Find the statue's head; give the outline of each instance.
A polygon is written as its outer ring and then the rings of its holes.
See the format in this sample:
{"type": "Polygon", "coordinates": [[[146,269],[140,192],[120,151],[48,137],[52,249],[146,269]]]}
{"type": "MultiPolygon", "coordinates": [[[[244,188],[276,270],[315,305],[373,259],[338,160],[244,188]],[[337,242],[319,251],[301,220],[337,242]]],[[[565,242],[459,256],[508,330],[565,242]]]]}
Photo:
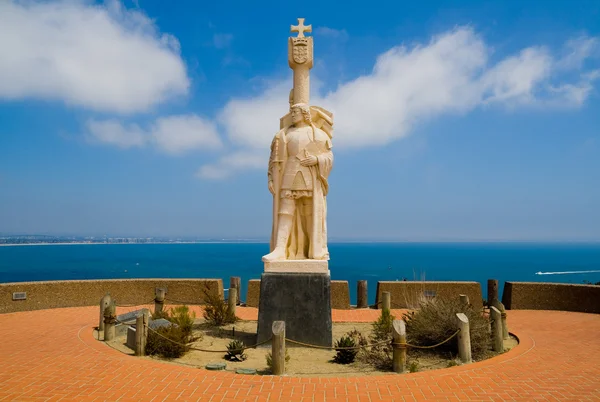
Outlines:
{"type": "Polygon", "coordinates": [[[303,121],[307,124],[311,125],[311,115],[309,105],[303,103],[293,104],[291,108],[292,122],[295,124],[299,123],[303,121]]]}

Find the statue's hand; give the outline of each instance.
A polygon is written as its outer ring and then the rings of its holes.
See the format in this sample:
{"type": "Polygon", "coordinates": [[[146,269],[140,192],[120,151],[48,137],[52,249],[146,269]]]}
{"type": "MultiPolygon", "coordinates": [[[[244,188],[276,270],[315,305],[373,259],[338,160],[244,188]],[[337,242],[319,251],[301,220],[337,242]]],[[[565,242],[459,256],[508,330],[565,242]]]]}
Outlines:
{"type": "Polygon", "coordinates": [[[318,161],[316,156],[312,155],[301,160],[300,163],[303,166],[312,166],[316,165],[318,161]]]}
{"type": "Polygon", "coordinates": [[[273,186],[273,182],[272,180],[268,182],[268,186],[269,192],[273,195],[275,195],[274,184],[273,186]]]}

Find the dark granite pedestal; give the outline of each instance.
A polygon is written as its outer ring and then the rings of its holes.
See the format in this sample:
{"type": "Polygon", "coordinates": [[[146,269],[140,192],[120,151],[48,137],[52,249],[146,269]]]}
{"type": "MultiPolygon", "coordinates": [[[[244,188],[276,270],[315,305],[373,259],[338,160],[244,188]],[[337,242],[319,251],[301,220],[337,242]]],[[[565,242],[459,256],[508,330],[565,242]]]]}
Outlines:
{"type": "Polygon", "coordinates": [[[286,338],[306,343],[322,346],[332,346],[332,331],[330,282],[330,275],[319,273],[263,273],[261,277],[258,323],[258,342],[264,341],[272,337],[272,322],[277,321],[286,321],[286,338]]]}

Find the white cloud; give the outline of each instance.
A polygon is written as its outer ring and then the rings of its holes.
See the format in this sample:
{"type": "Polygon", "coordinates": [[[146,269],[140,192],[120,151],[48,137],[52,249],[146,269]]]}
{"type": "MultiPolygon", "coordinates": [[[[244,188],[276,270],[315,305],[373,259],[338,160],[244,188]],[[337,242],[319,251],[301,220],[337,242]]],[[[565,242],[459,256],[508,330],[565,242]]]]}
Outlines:
{"type": "Polygon", "coordinates": [[[144,132],[137,124],[131,124],[127,126],[116,120],[111,120],[101,121],[91,120],[87,122],[87,128],[89,133],[88,137],[90,141],[114,145],[120,148],[142,147],[146,141],[144,132]]]}
{"type": "Polygon", "coordinates": [[[122,113],[144,111],[173,96],[186,94],[190,84],[184,63],[179,54],[179,42],[172,35],[160,34],[152,21],[139,11],[125,9],[117,0],[110,0],[104,6],[81,0],[63,0],[52,2],[40,2],[5,0],[0,2],[0,98],[11,99],[35,98],[61,100],[68,104],[95,110],[122,113]]]}
{"type": "Polygon", "coordinates": [[[173,155],[181,154],[193,150],[215,150],[222,146],[215,124],[209,120],[191,114],[159,118],[145,130],[134,124],[127,125],[115,120],[100,121],[92,120],[87,122],[88,138],[93,142],[115,145],[121,148],[140,147],[150,143],[163,152],[173,155]]]}
{"type": "Polygon", "coordinates": [[[343,41],[348,40],[349,35],[345,29],[338,29],[326,27],[319,27],[315,29],[315,35],[318,36],[327,37],[338,40],[343,41]]]}
{"type": "Polygon", "coordinates": [[[228,102],[218,115],[217,119],[224,128],[229,139],[235,144],[257,148],[270,147],[270,140],[279,128],[279,119],[289,110],[289,95],[291,83],[287,81],[277,81],[270,84],[263,94],[250,99],[234,99],[228,102]]]}
{"type": "MultiPolygon", "coordinates": [[[[380,55],[377,59],[371,72],[343,84],[327,94],[311,93],[311,104],[323,106],[334,112],[334,142],[337,147],[356,147],[382,145],[407,135],[415,124],[426,119],[449,113],[466,113],[478,107],[496,105],[511,109],[519,106],[542,107],[577,107],[586,100],[599,74],[595,70],[585,71],[582,66],[584,61],[591,57],[597,39],[583,38],[568,42],[564,56],[553,56],[548,48],[541,46],[529,47],[494,63],[490,61],[493,51],[471,28],[459,28],[433,38],[429,43],[412,47],[397,46],[380,55]],[[577,77],[567,77],[568,73],[577,77]]],[[[275,82],[257,96],[245,99],[233,99],[225,106],[218,117],[231,144],[251,149],[267,149],[278,126],[278,119],[287,112],[290,80],[275,82]]]]}
{"type": "Polygon", "coordinates": [[[600,40],[597,38],[592,38],[584,36],[582,36],[569,40],[565,45],[564,50],[564,54],[557,63],[557,68],[570,69],[579,69],[587,59],[600,57],[600,40]]]}
{"type": "Polygon", "coordinates": [[[238,172],[250,169],[258,169],[262,168],[266,170],[268,163],[269,154],[265,151],[254,151],[237,151],[230,155],[225,156],[221,158],[215,163],[202,166],[197,172],[196,176],[203,179],[208,179],[219,180],[229,177],[238,172]]]}
{"type": "Polygon", "coordinates": [[[182,116],[172,116],[158,119],[154,124],[151,133],[153,140],[158,148],[170,154],[178,154],[190,150],[200,149],[203,150],[220,148],[222,144],[216,127],[214,123],[206,119],[201,118],[195,115],[184,115],[182,116]]]}

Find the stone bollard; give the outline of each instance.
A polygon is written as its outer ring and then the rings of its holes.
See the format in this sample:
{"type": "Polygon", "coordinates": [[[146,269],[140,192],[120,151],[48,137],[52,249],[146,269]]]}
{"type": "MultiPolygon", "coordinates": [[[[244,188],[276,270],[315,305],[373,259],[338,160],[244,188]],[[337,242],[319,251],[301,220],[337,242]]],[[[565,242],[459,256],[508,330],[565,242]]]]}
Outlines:
{"type": "Polygon", "coordinates": [[[407,350],[406,343],[406,328],[404,320],[393,320],[393,371],[397,373],[403,373],[405,370],[407,350]]]}
{"type": "Polygon", "coordinates": [[[357,308],[367,308],[368,306],[368,302],[367,281],[365,280],[359,280],[357,283],[357,308]]]}
{"type": "Polygon", "coordinates": [[[114,339],[115,335],[116,311],[116,306],[115,301],[111,301],[111,303],[105,308],[104,313],[104,341],[110,341],[114,339]]]}
{"type": "Polygon", "coordinates": [[[100,304],[99,323],[98,330],[100,331],[104,331],[104,312],[106,308],[107,307],[111,304],[112,300],[110,294],[107,294],[101,299],[100,304]]]}
{"type": "Polygon", "coordinates": [[[286,353],[285,346],[285,321],[274,321],[272,325],[272,371],[274,375],[283,375],[285,371],[285,357],[286,353]]]}
{"type": "Polygon", "coordinates": [[[163,288],[155,288],[155,311],[154,309],[155,314],[157,314],[163,311],[166,295],[167,289],[163,288]]]}
{"type": "Polygon", "coordinates": [[[503,334],[501,316],[501,312],[494,306],[490,306],[492,325],[492,330],[493,350],[496,352],[503,352],[504,349],[503,344],[503,334]]]}
{"type": "Polygon", "coordinates": [[[460,301],[461,305],[467,307],[470,303],[468,295],[460,294],[459,297],[460,297],[460,301]]]}
{"type": "Polygon", "coordinates": [[[456,313],[458,328],[460,331],[458,334],[458,347],[459,357],[462,363],[472,363],[472,354],[470,336],[470,328],[469,321],[467,317],[464,313],[456,313]]]}
{"type": "Polygon", "coordinates": [[[237,289],[237,298],[236,305],[240,305],[241,287],[241,277],[230,277],[230,289],[235,288],[237,289]]]}
{"type": "Polygon", "coordinates": [[[135,356],[145,356],[145,352],[146,348],[148,332],[149,315],[149,311],[145,311],[136,317],[136,335],[135,356]]]}
{"type": "Polygon", "coordinates": [[[488,279],[488,292],[487,297],[488,297],[487,301],[488,307],[496,306],[496,304],[498,301],[498,280],[492,279],[488,279]]]}
{"type": "Polygon", "coordinates": [[[228,308],[234,315],[236,310],[237,297],[237,293],[238,289],[234,287],[235,288],[230,288],[228,294],[228,308]]]}
{"type": "Polygon", "coordinates": [[[391,309],[391,296],[390,292],[386,291],[382,292],[382,310],[387,310],[388,312],[389,313],[391,309]]]}
{"type": "Polygon", "coordinates": [[[505,340],[509,339],[509,333],[507,325],[507,316],[505,308],[503,304],[504,303],[499,302],[498,305],[498,310],[500,311],[501,315],[502,326],[503,332],[503,339],[505,340]]]}

